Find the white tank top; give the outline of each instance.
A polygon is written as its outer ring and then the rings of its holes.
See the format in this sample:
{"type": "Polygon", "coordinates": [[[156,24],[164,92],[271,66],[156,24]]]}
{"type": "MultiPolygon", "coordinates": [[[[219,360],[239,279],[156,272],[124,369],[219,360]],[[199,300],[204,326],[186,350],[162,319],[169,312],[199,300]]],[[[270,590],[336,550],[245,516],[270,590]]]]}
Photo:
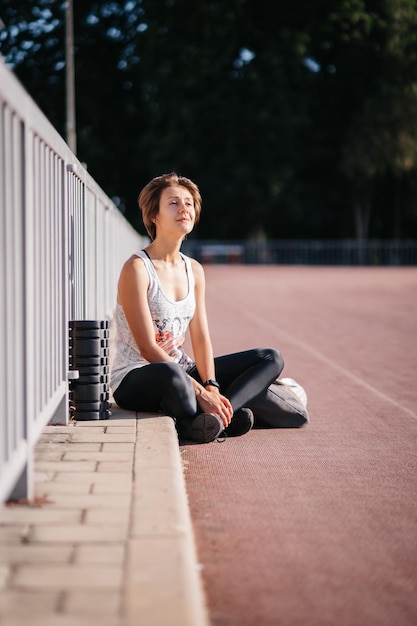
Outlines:
{"type": "MultiPolygon", "coordinates": [[[[155,330],[155,339],[160,347],[185,369],[189,368],[193,363],[192,359],[182,349],[187,329],[195,311],[194,277],[189,257],[181,253],[188,279],[188,292],[185,298],[179,301],[174,301],[168,298],[164,293],[155,268],[145,252],[141,251],[136,255],[142,259],[149,275],[148,302],[155,330]]],[[[123,307],[117,302],[115,317],[115,354],[111,374],[111,386],[114,393],[126,374],[132,370],[150,364],[142,356],[132,334],[124,313],[123,307]]]]}

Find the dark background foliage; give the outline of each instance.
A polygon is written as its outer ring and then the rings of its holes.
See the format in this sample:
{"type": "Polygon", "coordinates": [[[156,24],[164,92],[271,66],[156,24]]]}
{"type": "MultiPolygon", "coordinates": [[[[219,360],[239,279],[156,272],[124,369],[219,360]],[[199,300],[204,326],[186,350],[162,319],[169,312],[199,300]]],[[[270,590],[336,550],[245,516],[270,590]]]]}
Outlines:
{"type": "MultiPolygon", "coordinates": [[[[278,238],[417,237],[417,6],[415,0],[281,0],[277,3],[264,0],[120,0],[111,1],[74,0],[74,18],[78,157],[136,228],[143,232],[136,203],[137,193],[151,177],[174,169],[198,182],[203,196],[203,213],[196,237],[223,239],[257,237],[278,238]]],[[[61,0],[2,0],[0,15],[5,27],[0,33],[0,53],[60,133],[65,137],[65,3],[61,0]]]]}

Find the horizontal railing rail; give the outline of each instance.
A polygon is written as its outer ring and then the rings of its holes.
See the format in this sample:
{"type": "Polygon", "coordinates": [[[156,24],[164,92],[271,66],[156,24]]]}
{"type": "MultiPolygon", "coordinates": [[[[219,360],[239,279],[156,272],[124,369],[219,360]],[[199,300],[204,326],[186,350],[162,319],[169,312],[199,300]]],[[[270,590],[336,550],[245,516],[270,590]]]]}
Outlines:
{"type": "Polygon", "coordinates": [[[413,239],[409,240],[349,240],[342,239],[334,240],[249,240],[234,241],[198,240],[188,239],[183,245],[184,252],[204,263],[283,264],[318,265],[327,265],[406,266],[417,266],[417,240],[413,239]]]}
{"type": "Polygon", "coordinates": [[[73,319],[111,319],[115,305],[117,278],[122,264],[128,254],[138,249],[145,241],[129,224],[84,168],[6,66],[0,61],[0,239],[2,261],[0,271],[0,369],[0,396],[3,408],[0,414],[0,501],[10,498],[31,498],[33,494],[33,448],[46,423],[67,423],[68,417],[69,321],[73,319]]]}

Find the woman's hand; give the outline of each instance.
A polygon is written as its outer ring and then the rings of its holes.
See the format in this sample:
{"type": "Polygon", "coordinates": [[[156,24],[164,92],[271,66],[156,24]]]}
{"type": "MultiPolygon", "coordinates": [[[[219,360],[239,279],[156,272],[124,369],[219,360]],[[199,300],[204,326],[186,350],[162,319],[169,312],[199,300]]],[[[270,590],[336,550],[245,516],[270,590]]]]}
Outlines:
{"type": "Polygon", "coordinates": [[[202,388],[201,392],[197,396],[198,403],[203,412],[215,414],[220,418],[225,428],[230,424],[233,414],[233,409],[228,399],[224,396],[220,394],[218,390],[210,390],[202,388]]]}

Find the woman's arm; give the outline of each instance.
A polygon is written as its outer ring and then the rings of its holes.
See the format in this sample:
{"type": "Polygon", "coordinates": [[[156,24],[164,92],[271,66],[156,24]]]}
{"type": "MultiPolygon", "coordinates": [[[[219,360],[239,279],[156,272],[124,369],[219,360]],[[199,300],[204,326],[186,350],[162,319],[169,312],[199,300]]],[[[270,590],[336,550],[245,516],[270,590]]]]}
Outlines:
{"type": "MultiPolygon", "coordinates": [[[[190,335],[196,367],[202,381],[210,379],[215,379],[215,370],[212,345],[209,332],[206,310],[205,299],[205,280],[204,271],[201,265],[192,259],[192,264],[195,281],[195,288],[196,310],[189,326],[190,335]]],[[[211,386],[204,387],[195,381],[193,382],[196,393],[197,400],[203,411],[213,413],[219,416],[222,420],[225,426],[229,424],[233,414],[232,408],[228,399],[220,393],[217,387],[211,386]]]]}
{"type": "Polygon", "coordinates": [[[201,265],[193,260],[192,263],[195,282],[195,294],[196,306],[195,313],[189,327],[195,362],[202,382],[209,379],[215,379],[215,370],[212,346],[209,332],[205,301],[205,278],[204,271],[201,265]]]}
{"type": "Polygon", "coordinates": [[[167,361],[172,362],[173,360],[163,349],[158,346],[155,337],[155,332],[147,297],[147,292],[149,285],[149,277],[144,264],[142,260],[136,256],[132,256],[126,262],[122,269],[119,280],[118,287],[118,302],[123,308],[126,318],[134,339],[142,355],[149,363],[167,361]]]}

